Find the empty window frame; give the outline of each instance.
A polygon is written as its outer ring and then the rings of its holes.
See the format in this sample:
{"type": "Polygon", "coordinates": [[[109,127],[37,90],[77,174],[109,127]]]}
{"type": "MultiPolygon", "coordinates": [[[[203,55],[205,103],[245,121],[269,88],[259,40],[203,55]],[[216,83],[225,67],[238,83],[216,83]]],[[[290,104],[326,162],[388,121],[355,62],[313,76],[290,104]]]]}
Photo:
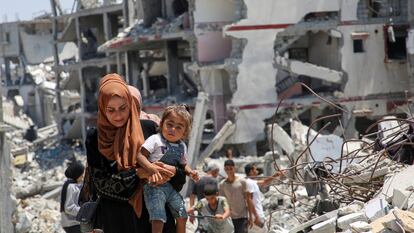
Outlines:
{"type": "Polygon", "coordinates": [[[408,35],[407,28],[406,26],[386,26],[385,25],[384,30],[386,58],[385,60],[388,61],[392,60],[405,61],[407,58],[407,56],[406,39],[408,35]]]}

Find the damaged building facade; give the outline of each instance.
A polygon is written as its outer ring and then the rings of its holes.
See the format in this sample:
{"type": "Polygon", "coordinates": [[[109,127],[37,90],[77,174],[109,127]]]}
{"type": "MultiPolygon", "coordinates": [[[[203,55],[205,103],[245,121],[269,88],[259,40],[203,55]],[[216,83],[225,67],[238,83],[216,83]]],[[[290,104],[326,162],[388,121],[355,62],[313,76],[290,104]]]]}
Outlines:
{"type": "Polygon", "coordinates": [[[348,110],[342,117],[347,136],[354,136],[364,130],[365,124],[388,114],[402,114],[413,90],[412,72],[413,36],[412,29],[413,5],[410,1],[398,0],[392,1],[336,0],[300,1],[270,0],[257,4],[253,1],[243,0],[169,0],[141,1],[78,1],[75,10],[69,14],[60,13],[58,5],[51,4],[55,17],[24,22],[1,23],[2,45],[2,78],[7,97],[13,98],[18,94],[23,109],[39,128],[57,122],[63,136],[69,138],[81,138],[85,136],[85,129],[94,124],[96,117],[96,97],[99,78],[109,72],[117,72],[123,75],[128,83],[140,88],[144,101],[144,111],[160,114],[164,106],[173,103],[187,103],[193,107],[197,132],[193,132],[190,148],[198,152],[201,143],[208,145],[229,119],[234,126],[231,133],[224,134],[226,143],[237,145],[242,154],[256,155],[256,142],[265,139],[265,124],[275,115],[274,111],[280,100],[285,99],[275,119],[282,127],[294,116],[308,123],[320,115],[336,112],[297,82],[304,83],[319,94],[348,110]]]}
{"type": "Polygon", "coordinates": [[[293,117],[297,117],[309,123],[318,116],[336,112],[325,104],[298,82],[304,83],[320,95],[338,104],[348,111],[342,115],[346,136],[357,136],[365,130],[364,125],[388,114],[405,114],[402,106],[406,106],[412,92],[411,56],[413,43],[411,29],[413,7],[411,1],[364,1],[360,0],[310,1],[267,1],[257,4],[253,1],[216,1],[195,0],[187,2],[189,11],[177,17],[176,11],[182,1],[161,1],[159,5],[139,1],[135,9],[140,20],[122,34],[98,48],[102,51],[128,54],[125,65],[127,79],[142,90],[146,110],[159,113],[160,97],[171,96],[167,100],[176,100],[178,94],[173,92],[178,86],[183,94],[195,85],[188,85],[188,81],[195,83],[198,93],[206,94],[208,100],[203,102],[201,96],[194,104],[196,110],[198,102],[202,120],[195,118],[201,124],[206,122],[203,138],[208,142],[208,131],[218,133],[228,119],[236,126],[225,142],[238,145],[243,154],[256,154],[256,142],[263,139],[265,125],[272,117],[280,99],[285,99],[280,111],[276,116],[276,121],[283,126],[293,117]],[[150,85],[159,74],[165,79],[165,95],[152,95],[160,85],[150,85]],[[146,62],[157,52],[160,62],[146,62]],[[162,72],[154,73],[160,63],[166,63],[162,72]],[[176,50],[170,43],[182,44],[176,50]],[[178,54],[174,60],[170,54],[178,54]],[[171,27],[180,26],[172,32],[171,27]]]}

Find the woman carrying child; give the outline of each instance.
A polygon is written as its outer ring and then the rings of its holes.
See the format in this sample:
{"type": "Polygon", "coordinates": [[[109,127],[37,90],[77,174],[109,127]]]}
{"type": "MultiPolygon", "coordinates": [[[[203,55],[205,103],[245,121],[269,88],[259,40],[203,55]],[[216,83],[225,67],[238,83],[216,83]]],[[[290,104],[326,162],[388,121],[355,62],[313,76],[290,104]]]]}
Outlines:
{"type": "MultiPolygon", "coordinates": [[[[100,200],[97,210],[95,225],[106,233],[133,232],[147,233],[151,231],[145,206],[142,206],[142,186],[141,179],[148,178],[150,174],[138,166],[137,155],[144,139],[140,121],[137,103],[133,98],[124,81],[118,74],[107,74],[100,82],[99,88],[97,129],[93,128],[89,130],[86,141],[87,159],[88,165],[87,172],[91,182],[86,186],[85,197],[95,199],[99,196],[100,200]]],[[[165,164],[157,163],[151,165],[152,171],[157,171],[156,175],[149,177],[151,181],[161,184],[168,180],[177,172],[176,168],[165,164]]]]}

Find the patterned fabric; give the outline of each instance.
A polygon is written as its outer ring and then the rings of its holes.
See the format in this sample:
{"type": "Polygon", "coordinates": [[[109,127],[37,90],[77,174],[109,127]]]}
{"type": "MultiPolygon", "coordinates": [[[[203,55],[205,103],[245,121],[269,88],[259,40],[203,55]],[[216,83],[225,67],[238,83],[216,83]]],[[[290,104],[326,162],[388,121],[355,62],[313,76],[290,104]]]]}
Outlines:
{"type": "Polygon", "coordinates": [[[102,170],[95,168],[91,168],[92,175],[93,179],[93,183],[99,195],[113,200],[124,201],[128,201],[130,198],[136,191],[139,184],[139,180],[135,173],[135,169],[131,169],[119,172],[118,174],[111,174],[102,170]]]}

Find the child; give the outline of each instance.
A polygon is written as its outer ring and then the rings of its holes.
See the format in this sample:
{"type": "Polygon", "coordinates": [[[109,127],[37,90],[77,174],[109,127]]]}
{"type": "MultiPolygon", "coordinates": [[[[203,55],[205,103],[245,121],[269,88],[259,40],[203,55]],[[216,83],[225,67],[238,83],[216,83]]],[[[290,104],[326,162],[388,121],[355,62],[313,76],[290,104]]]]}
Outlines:
{"type": "Polygon", "coordinates": [[[65,176],[68,178],[65,182],[62,188],[61,197],[60,209],[61,213],[61,224],[66,233],[81,233],[79,222],[76,221],[76,216],[80,208],[78,204],[78,199],[82,183],[84,171],[84,167],[81,162],[77,161],[73,161],[68,167],[65,171],[65,176]]]}
{"type": "MultiPolygon", "coordinates": [[[[186,138],[190,131],[192,119],[187,107],[184,105],[174,105],[166,108],[163,114],[160,124],[160,133],[151,136],[145,141],[138,156],[138,163],[151,173],[153,178],[159,175],[151,166],[152,162],[160,161],[166,164],[176,166],[183,166],[185,171],[193,180],[198,181],[199,178],[197,172],[191,169],[187,164],[187,149],[185,144],[182,140],[186,138]]],[[[180,195],[172,186],[168,181],[167,183],[157,186],[149,184],[144,185],[144,198],[150,217],[153,233],[161,233],[166,220],[165,205],[167,203],[176,220],[176,228],[177,233],[184,233],[187,216],[183,199],[180,195]]],[[[151,179],[156,181],[156,178],[151,179]]]]}
{"type": "Polygon", "coordinates": [[[219,196],[217,186],[210,184],[205,186],[204,192],[205,198],[201,199],[195,206],[190,208],[188,212],[193,215],[195,209],[203,216],[207,216],[207,233],[218,233],[216,232],[225,233],[234,233],[234,227],[230,217],[230,209],[226,198],[222,196],[219,196]]]}

